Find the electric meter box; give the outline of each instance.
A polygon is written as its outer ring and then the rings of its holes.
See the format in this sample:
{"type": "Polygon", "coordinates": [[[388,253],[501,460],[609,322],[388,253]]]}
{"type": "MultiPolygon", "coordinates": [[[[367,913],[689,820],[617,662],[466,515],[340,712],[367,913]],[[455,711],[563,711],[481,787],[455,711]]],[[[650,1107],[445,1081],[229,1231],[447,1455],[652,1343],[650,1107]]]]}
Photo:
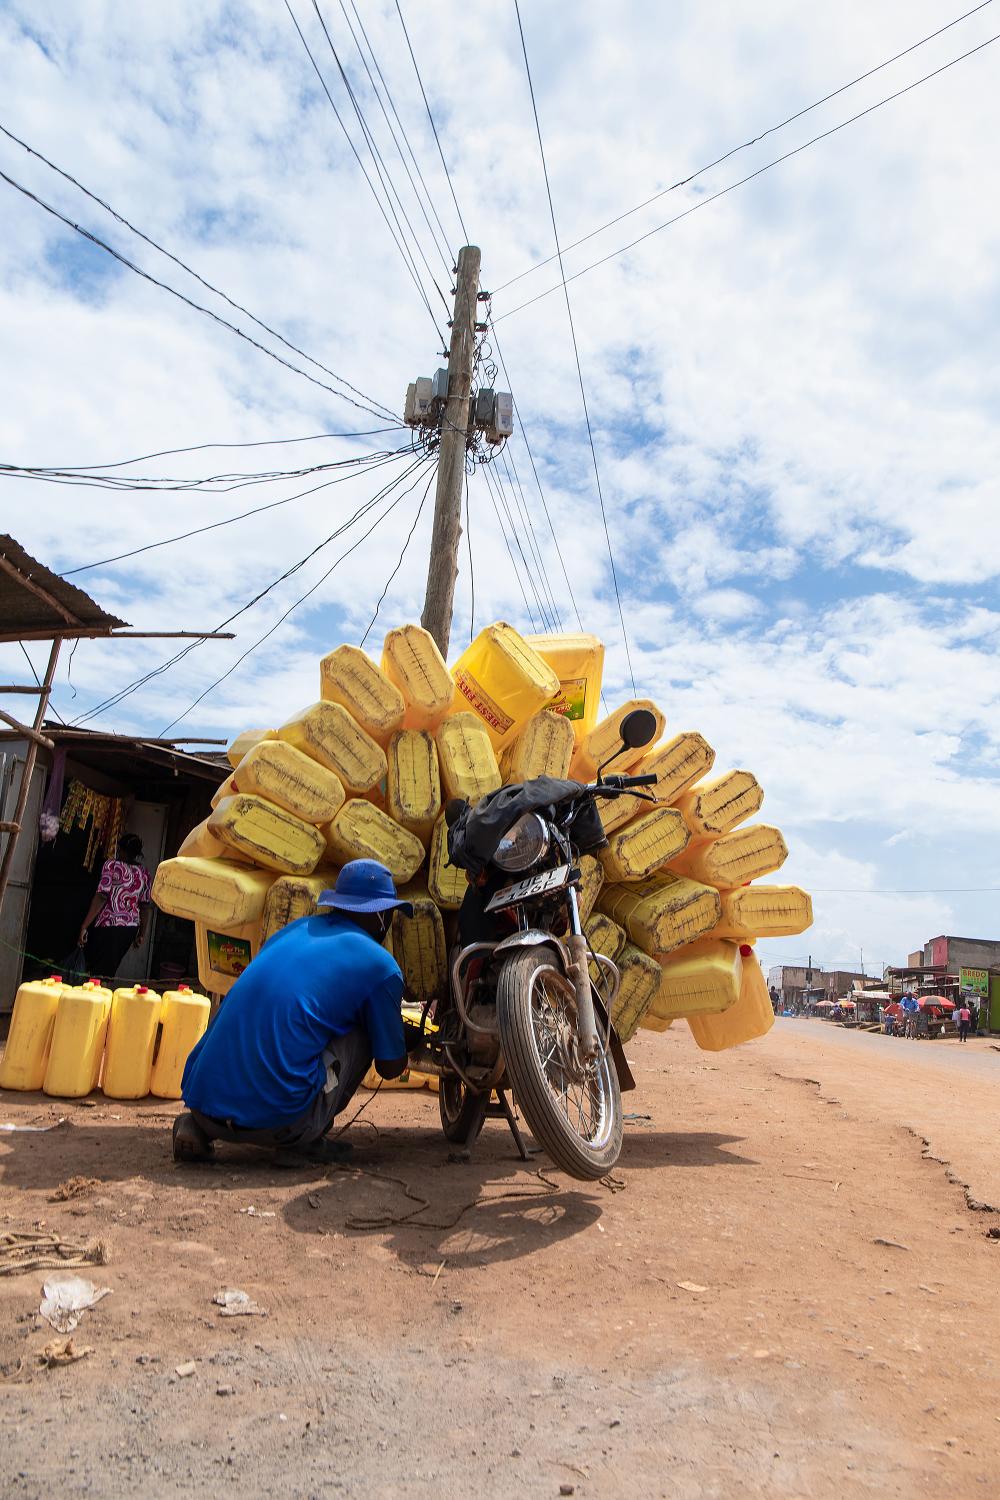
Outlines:
{"type": "Polygon", "coordinates": [[[407,425],[416,426],[426,422],[430,415],[432,399],[432,381],[426,377],[421,377],[408,385],[404,410],[404,420],[407,425]]]}
{"type": "Polygon", "coordinates": [[[448,397],[449,377],[449,371],[445,366],[435,371],[432,383],[432,399],[445,401],[448,397]]]}
{"type": "Polygon", "coordinates": [[[495,397],[492,422],[488,426],[486,435],[489,442],[497,443],[513,434],[513,404],[512,395],[507,392],[496,392],[495,397]]]}
{"type": "Polygon", "coordinates": [[[476,395],[474,413],[474,422],[476,427],[481,428],[492,426],[495,401],[495,391],[491,388],[483,388],[478,391],[476,395]]]}

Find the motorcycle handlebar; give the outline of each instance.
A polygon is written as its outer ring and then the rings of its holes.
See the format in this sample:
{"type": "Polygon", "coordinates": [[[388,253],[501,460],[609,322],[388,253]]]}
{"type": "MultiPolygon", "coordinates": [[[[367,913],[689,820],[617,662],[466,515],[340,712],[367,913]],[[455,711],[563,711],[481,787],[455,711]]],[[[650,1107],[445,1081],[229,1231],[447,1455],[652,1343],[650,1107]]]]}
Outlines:
{"type": "Polygon", "coordinates": [[[651,786],[655,785],[657,781],[657,776],[654,772],[635,776],[615,775],[607,777],[600,783],[592,784],[588,790],[613,792],[622,791],[636,787],[651,786]]]}

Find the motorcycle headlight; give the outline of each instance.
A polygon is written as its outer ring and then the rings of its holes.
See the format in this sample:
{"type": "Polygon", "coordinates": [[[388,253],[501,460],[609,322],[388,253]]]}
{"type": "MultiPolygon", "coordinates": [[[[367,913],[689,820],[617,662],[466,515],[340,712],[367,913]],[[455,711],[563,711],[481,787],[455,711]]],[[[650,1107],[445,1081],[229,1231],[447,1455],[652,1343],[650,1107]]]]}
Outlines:
{"type": "Polygon", "coordinates": [[[502,838],[493,857],[494,863],[504,870],[514,872],[526,871],[545,856],[549,848],[549,835],[546,823],[538,814],[528,813],[521,816],[502,838]]]}

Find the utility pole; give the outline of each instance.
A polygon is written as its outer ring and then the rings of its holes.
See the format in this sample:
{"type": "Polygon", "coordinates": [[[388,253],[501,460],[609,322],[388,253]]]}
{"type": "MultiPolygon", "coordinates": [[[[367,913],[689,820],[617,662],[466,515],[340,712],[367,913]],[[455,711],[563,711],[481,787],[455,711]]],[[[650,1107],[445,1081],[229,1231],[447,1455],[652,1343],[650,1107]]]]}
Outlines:
{"type": "Polygon", "coordinates": [[[439,448],[434,518],[422,624],[434,638],[443,656],[447,656],[452,618],[454,592],[458,569],[458,551],[461,534],[461,506],[465,469],[470,400],[475,346],[475,330],[481,256],[480,248],[466,245],[459,251],[448,367],[448,389],[439,448]]]}

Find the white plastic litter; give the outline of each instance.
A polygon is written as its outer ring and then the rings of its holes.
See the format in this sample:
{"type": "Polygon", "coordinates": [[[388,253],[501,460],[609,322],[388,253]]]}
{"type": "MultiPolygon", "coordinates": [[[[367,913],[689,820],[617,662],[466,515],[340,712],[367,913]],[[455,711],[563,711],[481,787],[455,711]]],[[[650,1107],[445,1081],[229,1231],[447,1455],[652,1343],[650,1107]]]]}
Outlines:
{"type": "Polygon", "coordinates": [[[221,1316],[267,1316],[266,1311],[262,1308],[243,1290],[228,1288],[217,1293],[212,1300],[214,1304],[219,1305],[221,1316]]]}
{"type": "Polygon", "coordinates": [[[94,1305],[113,1290],[109,1287],[98,1287],[90,1280],[77,1276],[50,1278],[43,1285],[43,1298],[38,1312],[57,1331],[66,1334],[73,1332],[79,1323],[83,1312],[94,1305]]]}

